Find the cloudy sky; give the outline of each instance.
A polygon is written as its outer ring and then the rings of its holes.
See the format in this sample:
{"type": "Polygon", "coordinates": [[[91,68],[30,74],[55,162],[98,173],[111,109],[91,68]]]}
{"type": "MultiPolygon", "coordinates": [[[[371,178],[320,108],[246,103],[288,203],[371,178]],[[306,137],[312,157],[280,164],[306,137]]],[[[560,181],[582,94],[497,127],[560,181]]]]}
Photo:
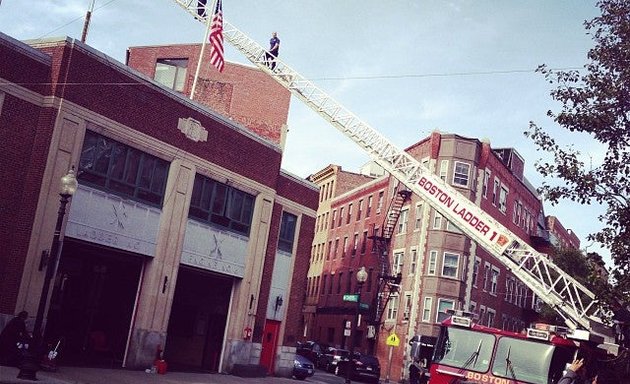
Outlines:
{"type": "MultiPolygon", "coordinates": [[[[575,145],[582,153],[584,161],[599,164],[604,150],[586,135],[568,134],[546,117],[546,110],[559,108],[549,97],[549,85],[533,70],[543,62],[552,68],[581,68],[586,62],[586,52],[593,45],[582,24],[600,13],[593,0],[493,0],[324,0],[314,1],[292,0],[223,0],[224,16],[234,25],[265,47],[273,30],[281,40],[280,56],[283,61],[309,79],[401,148],[415,143],[434,130],[490,140],[494,147],[514,147],[526,160],[526,177],[536,186],[543,182],[533,167],[536,160],[545,157],[523,134],[532,120],[556,136],[562,145],[575,145]]],[[[126,47],[133,46],[201,42],[205,28],[172,0],[96,0],[87,43],[123,63],[126,47]]],[[[356,171],[368,159],[361,149],[294,98],[289,117],[289,133],[283,168],[304,178],[331,163],[342,165],[345,170],[356,171]]],[[[92,0],[0,0],[0,31],[20,40],[62,36],[80,38],[85,14],[92,0]]],[[[581,207],[568,202],[557,206],[545,205],[546,213],[559,217],[565,226],[574,230],[588,249],[608,253],[586,240],[586,235],[601,228],[597,217],[600,207],[581,207]]],[[[240,53],[228,46],[225,54],[229,61],[247,63],[240,53]]]]}

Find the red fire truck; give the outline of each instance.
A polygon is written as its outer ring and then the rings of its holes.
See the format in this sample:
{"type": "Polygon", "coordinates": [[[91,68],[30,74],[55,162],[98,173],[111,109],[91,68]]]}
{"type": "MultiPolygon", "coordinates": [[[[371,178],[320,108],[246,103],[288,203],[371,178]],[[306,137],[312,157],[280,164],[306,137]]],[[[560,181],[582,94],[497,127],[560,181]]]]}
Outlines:
{"type": "Polygon", "coordinates": [[[472,314],[452,311],[451,317],[443,322],[433,352],[433,357],[429,370],[430,384],[468,384],[479,383],[502,384],[545,384],[556,383],[566,371],[568,365],[576,358],[584,358],[585,364],[583,370],[588,378],[600,373],[602,378],[598,384],[615,382],[624,383],[623,378],[616,377],[619,370],[613,363],[620,360],[609,357],[608,351],[600,347],[604,340],[585,331],[573,331],[566,327],[544,324],[536,324],[520,333],[511,332],[479,325],[474,323],[472,314]]]}

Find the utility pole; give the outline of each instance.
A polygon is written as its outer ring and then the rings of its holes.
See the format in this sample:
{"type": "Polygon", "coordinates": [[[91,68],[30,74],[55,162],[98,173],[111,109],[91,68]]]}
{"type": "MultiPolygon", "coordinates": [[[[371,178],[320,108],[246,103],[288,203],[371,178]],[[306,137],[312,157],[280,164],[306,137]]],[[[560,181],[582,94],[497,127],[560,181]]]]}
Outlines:
{"type": "Polygon", "coordinates": [[[93,11],[95,3],[95,0],[91,0],[91,4],[86,14],[82,33],[81,42],[84,43],[86,42],[87,34],[88,31],[91,18],[91,15],[93,11]]]}

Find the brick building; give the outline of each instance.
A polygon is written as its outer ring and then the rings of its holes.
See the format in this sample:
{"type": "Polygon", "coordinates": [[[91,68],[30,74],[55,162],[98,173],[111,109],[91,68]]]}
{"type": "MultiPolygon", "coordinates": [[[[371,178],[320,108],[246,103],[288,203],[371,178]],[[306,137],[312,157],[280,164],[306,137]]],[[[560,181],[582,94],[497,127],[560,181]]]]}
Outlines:
{"type": "MultiPolygon", "coordinates": [[[[216,91],[227,117],[71,38],[20,42],[0,33],[0,137],[4,146],[0,154],[0,173],[6,181],[0,188],[0,242],[5,249],[0,255],[0,329],[17,311],[28,310],[32,328],[47,269],[56,267],[44,313],[45,335],[48,340],[64,339],[61,360],[66,364],[101,364],[103,358],[130,368],[148,368],[161,347],[170,366],[207,371],[228,371],[238,364],[260,363],[272,373],[288,375],[292,367],[291,349],[303,328],[301,312],[318,199],[315,185],[281,170],[282,133],[289,101],[285,91],[273,95],[280,105],[268,115],[258,115],[260,97],[278,89],[252,90],[267,77],[250,68],[228,64],[224,76],[241,81],[218,87],[230,90],[229,94],[216,91]],[[51,249],[59,207],[58,185],[60,178],[74,166],[80,186],[67,207],[61,231],[63,246],[58,263],[42,263],[51,249]],[[97,347],[110,349],[111,355],[106,357],[95,353],[97,347]]],[[[208,102],[214,97],[201,91],[208,102]]]]}
{"type": "MultiPolygon", "coordinates": [[[[414,335],[437,336],[439,324],[447,316],[446,309],[462,309],[475,313],[479,324],[518,332],[536,316],[534,299],[531,292],[488,252],[466,236],[454,225],[414,194],[408,195],[394,178],[387,175],[366,182],[344,193],[333,196],[327,209],[317,214],[325,222],[316,226],[316,231],[327,231],[326,237],[315,235],[319,240],[311,250],[311,270],[316,263],[321,263],[321,275],[310,274],[307,301],[316,306],[313,323],[307,335],[310,339],[339,347],[348,346],[348,337],[344,335],[344,324],[353,318],[357,303],[343,302],[343,294],[356,292],[356,271],[363,266],[369,271],[369,278],[362,288],[362,302],[369,305],[369,309],[361,309],[363,320],[356,333],[355,351],[377,354],[383,367],[387,365],[389,348],[384,345],[386,336],[394,332],[401,340],[400,347],[394,349],[390,380],[397,381],[406,377],[409,360],[408,342],[414,335]],[[383,249],[376,241],[383,237],[387,237],[387,277],[401,276],[400,287],[392,291],[391,298],[385,307],[377,298],[379,275],[384,269],[379,256],[383,249]]],[[[428,137],[409,147],[406,151],[515,234],[530,243],[543,237],[541,233],[546,231],[542,203],[535,190],[523,175],[525,160],[512,148],[493,149],[489,143],[456,135],[434,132],[428,137]]],[[[320,208],[326,178],[313,178],[320,187],[320,208]]]]}

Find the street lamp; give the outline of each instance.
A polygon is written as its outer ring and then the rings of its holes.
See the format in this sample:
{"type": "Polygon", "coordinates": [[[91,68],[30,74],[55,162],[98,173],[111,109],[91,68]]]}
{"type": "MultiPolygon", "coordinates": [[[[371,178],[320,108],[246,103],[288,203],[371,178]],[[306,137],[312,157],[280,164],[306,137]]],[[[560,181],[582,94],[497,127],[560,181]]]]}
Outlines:
{"type": "Polygon", "coordinates": [[[345,384],[351,384],[351,373],[354,369],[353,359],[355,342],[357,338],[359,316],[360,312],[361,300],[361,292],[363,284],[367,281],[368,274],[363,265],[356,274],[357,284],[356,290],[357,302],[355,311],[354,328],[354,333],[351,335],[349,343],[349,350],[350,354],[348,364],[346,368],[346,377],[345,384]]]}
{"type": "Polygon", "coordinates": [[[63,221],[66,211],[67,204],[78,188],[78,184],[73,167],[65,176],[61,177],[59,193],[60,197],[60,202],[50,255],[44,262],[46,266],[46,272],[38,307],[33,331],[34,337],[34,343],[37,349],[35,354],[29,351],[24,357],[18,377],[31,380],[36,379],[35,374],[38,368],[37,353],[41,353],[41,348],[44,344],[43,337],[42,325],[50,287],[50,283],[58,267],[60,257],[63,243],[61,232],[63,221]],[[30,361],[35,358],[35,361],[30,361]]]}

